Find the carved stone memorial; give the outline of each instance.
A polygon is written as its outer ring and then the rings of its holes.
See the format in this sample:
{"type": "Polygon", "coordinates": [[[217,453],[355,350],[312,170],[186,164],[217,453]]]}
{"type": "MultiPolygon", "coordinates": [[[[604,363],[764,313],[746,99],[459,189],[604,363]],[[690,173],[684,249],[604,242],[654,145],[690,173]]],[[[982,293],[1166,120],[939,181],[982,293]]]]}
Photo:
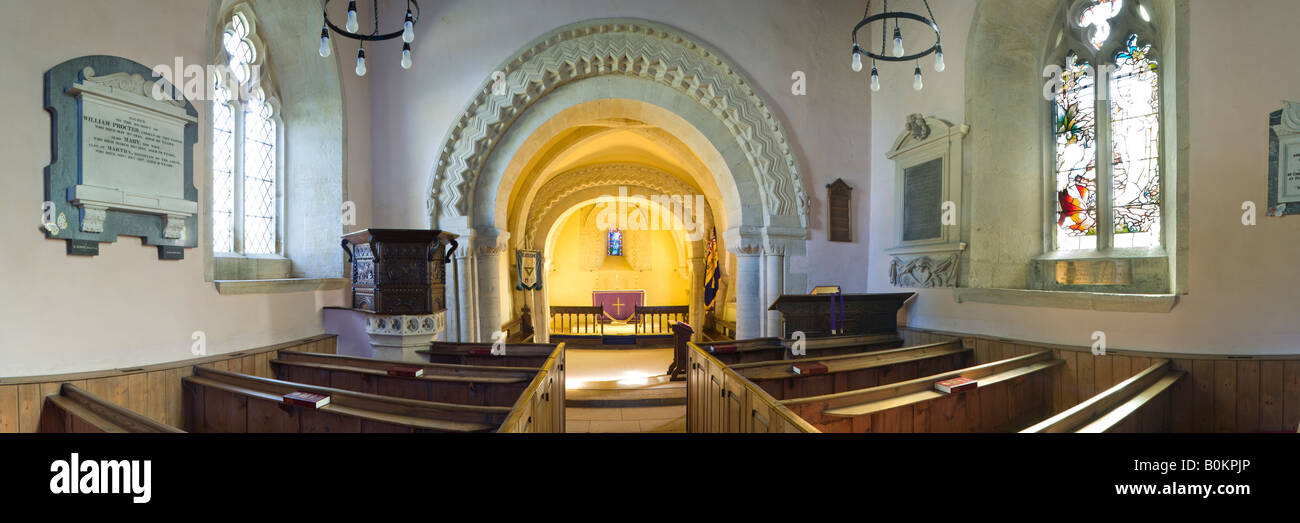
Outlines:
{"type": "Polygon", "coordinates": [[[133,61],[113,56],[88,56],[66,61],[45,72],[45,107],[52,119],[52,162],[45,170],[45,203],[43,207],[43,228],[47,238],[67,240],[69,255],[98,255],[98,243],[116,241],[119,235],[139,236],[144,244],[158,247],[159,259],[182,259],[185,249],[198,246],[198,192],[193,179],[193,147],[197,139],[197,111],[190,102],[169,96],[178,91],[164,80],[155,80],[151,69],[133,61]]]}
{"type": "Polygon", "coordinates": [[[889,281],[896,287],[923,288],[956,286],[961,254],[966,245],[960,240],[960,228],[957,222],[960,218],[962,162],[962,141],[969,128],[965,125],[957,126],[940,119],[914,114],[908,117],[905,127],[886,156],[895,162],[895,246],[885,251],[892,256],[889,281]]]}
{"type": "Polygon", "coordinates": [[[1300,214],[1300,102],[1285,102],[1283,109],[1270,114],[1269,131],[1270,137],[1268,183],[1268,206],[1266,216],[1280,216],[1292,214],[1300,214]]]}

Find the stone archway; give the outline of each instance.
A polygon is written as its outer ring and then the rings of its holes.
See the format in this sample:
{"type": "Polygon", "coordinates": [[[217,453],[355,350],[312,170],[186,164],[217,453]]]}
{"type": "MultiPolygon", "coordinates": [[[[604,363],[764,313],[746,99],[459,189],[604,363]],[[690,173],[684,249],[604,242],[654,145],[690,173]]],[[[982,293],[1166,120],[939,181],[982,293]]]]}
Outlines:
{"type": "Polygon", "coordinates": [[[627,99],[668,110],[681,120],[681,133],[697,135],[726,168],[712,170],[720,186],[732,190],[724,196],[728,215],[737,217],[723,233],[730,252],[737,255],[737,331],[742,338],[779,333],[779,318],[763,317],[764,299],[785,292],[785,254],[804,254],[809,201],[800,174],[801,162],[796,158],[777,115],[744,74],[716,51],[677,29],[645,20],[607,19],[573,23],[536,39],[505,62],[483,85],[450,129],[429,180],[427,204],[431,226],[459,233],[465,246],[454,268],[456,310],[478,314],[457,314],[459,339],[488,339],[511,309],[505,289],[505,254],[511,244],[506,208],[515,180],[507,178],[508,164],[530,135],[566,108],[603,99],[627,99]],[[760,285],[760,271],[767,273],[766,285],[760,285]]]}

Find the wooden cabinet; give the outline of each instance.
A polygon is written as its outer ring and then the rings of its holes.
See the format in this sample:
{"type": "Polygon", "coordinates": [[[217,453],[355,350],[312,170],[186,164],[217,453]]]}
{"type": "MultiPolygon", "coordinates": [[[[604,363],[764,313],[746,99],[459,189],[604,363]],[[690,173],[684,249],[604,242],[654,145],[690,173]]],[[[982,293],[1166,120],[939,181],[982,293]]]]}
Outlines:
{"type": "Polygon", "coordinates": [[[446,265],[456,246],[456,235],[438,230],[368,229],[343,236],[342,245],[352,265],[352,307],[380,314],[405,315],[433,314],[445,310],[446,265]]]}

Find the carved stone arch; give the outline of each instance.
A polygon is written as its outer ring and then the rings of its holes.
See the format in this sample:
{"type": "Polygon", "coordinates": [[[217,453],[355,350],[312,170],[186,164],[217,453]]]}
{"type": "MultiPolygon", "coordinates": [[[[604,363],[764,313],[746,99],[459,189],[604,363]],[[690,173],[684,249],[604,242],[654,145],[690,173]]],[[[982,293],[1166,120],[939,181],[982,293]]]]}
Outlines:
{"type": "Polygon", "coordinates": [[[650,82],[673,90],[697,102],[724,125],[728,136],[710,136],[716,147],[744,159],[736,164],[746,172],[732,175],[748,178],[753,201],[761,201],[765,224],[780,216],[789,218],[781,223],[806,228],[809,201],[800,177],[800,164],[776,114],[752,87],[753,83],[717,52],[684,33],[664,25],[641,20],[606,19],[582,22],[565,26],[535,40],[497,69],[505,73],[505,94],[493,94],[494,81],[487,79],[458,119],[452,125],[431,176],[426,203],[432,223],[443,217],[471,216],[473,190],[497,144],[513,122],[533,104],[557,89],[581,80],[605,76],[617,76],[650,82]]]}
{"type": "MultiPolygon", "coordinates": [[[[567,197],[586,190],[596,188],[608,188],[610,196],[616,196],[619,186],[648,190],[671,195],[692,195],[700,192],[687,183],[659,169],[637,164],[616,163],[600,165],[576,169],[559,174],[548,181],[537,194],[530,207],[525,223],[527,228],[521,243],[527,248],[534,248],[542,239],[537,236],[545,219],[567,197]]],[[[703,215],[706,221],[702,226],[711,228],[713,221],[712,208],[706,199],[703,215]]]]}

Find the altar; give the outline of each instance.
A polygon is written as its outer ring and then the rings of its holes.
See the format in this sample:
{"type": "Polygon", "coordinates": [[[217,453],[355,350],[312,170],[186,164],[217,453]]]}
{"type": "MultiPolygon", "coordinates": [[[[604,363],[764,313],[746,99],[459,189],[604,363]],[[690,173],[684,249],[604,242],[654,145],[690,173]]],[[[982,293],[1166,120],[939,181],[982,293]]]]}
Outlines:
{"type": "Polygon", "coordinates": [[[597,290],[592,292],[592,306],[601,307],[603,313],[599,319],[600,323],[606,324],[613,323],[637,323],[636,308],[645,306],[645,292],[641,290],[611,290],[603,291],[597,290]]]}

